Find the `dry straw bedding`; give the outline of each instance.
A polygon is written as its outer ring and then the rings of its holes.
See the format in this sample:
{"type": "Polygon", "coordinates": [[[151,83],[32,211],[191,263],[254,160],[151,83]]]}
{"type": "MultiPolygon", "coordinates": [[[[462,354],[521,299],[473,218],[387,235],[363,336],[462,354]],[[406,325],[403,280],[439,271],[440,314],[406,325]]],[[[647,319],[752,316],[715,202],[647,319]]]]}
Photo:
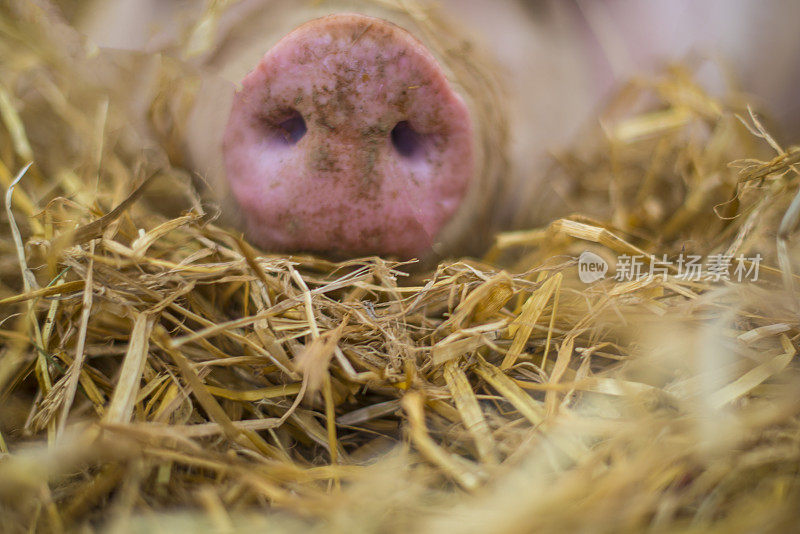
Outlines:
{"type": "Polygon", "coordinates": [[[445,262],[422,272],[376,257],[336,263],[313,257],[263,254],[221,226],[194,192],[188,172],[170,161],[168,146],[143,150],[126,131],[124,114],[80,58],[41,17],[16,20],[1,16],[0,178],[6,191],[0,260],[0,511],[3,531],[82,531],[279,530],[404,532],[639,531],[787,531],[799,521],[800,385],[795,358],[798,330],[791,247],[780,245],[778,228],[797,190],[797,152],[778,145],[736,99],[710,99],[681,67],[652,82],[633,81],[608,108],[601,131],[586,133],[586,144],[556,158],[551,179],[567,182],[575,214],[539,228],[499,234],[485,258],[445,262]],[[585,249],[607,258],[628,255],[722,254],[764,257],[757,284],[683,279],[675,273],[639,281],[578,282],[575,257],[585,249]],[[158,201],[166,192],[175,200],[168,208],[158,201]]]}

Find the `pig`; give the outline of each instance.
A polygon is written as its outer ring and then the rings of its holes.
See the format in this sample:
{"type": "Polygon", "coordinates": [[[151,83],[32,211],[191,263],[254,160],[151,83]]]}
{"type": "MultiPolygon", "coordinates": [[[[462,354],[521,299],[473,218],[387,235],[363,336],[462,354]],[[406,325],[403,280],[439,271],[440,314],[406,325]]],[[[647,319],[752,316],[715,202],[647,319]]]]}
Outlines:
{"type": "MultiPolygon", "coordinates": [[[[221,13],[210,46],[185,59],[200,70],[202,82],[182,139],[187,165],[212,186],[227,221],[246,229],[250,240],[268,250],[317,252],[337,258],[373,254],[409,259],[479,250],[490,239],[490,209],[507,179],[506,116],[492,67],[477,53],[465,49],[463,34],[446,35],[449,30],[431,17],[416,15],[392,2],[350,2],[351,13],[341,14],[334,3],[313,4],[287,9],[285,4],[246,0],[221,13]],[[426,46],[421,37],[427,29],[431,36],[426,46]],[[294,91],[289,103],[285,91],[294,91]],[[274,141],[258,145],[268,136],[274,141]],[[303,55],[296,51],[309,46],[303,55]]],[[[135,32],[99,41],[102,45],[156,51],[170,38],[163,33],[148,42],[135,41],[135,32]]],[[[100,29],[113,25],[104,19],[100,29]]]]}
{"type": "MultiPolygon", "coordinates": [[[[180,53],[205,74],[183,142],[187,165],[211,184],[230,223],[246,228],[252,240],[270,250],[304,250],[337,256],[375,253],[406,258],[476,253],[484,248],[493,231],[513,225],[542,224],[570,209],[560,202],[562,184],[547,181],[550,152],[569,144],[578,131],[591,121],[614,88],[634,74],[654,71],[667,62],[693,54],[706,54],[725,61],[758,103],[779,112],[787,135],[797,135],[800,104],[794,94],[794,82],[800,78],[800,34],[792,27],[800,12],[800,3],[778,0],[651,0],[645,3],[637,0],[445,0],[441,2],[341,1],[294,3],[246,0],[223,9],[215,25],[202,23],[202,2],[120,0],[116,4],[79,15],[77,25],[100,46],[164,52],[188,32],[208,45],[180,53]],[[354,229],[341,230],[348,204],[343,200],[336,205],[341,216],[295,221],[294,231],[275,230],[282,224],[259,211],[258,200],[247,192],[234,194],[236,179],[225,165],[225,136],[239,85],[280,41],[304,23],[342,11],[378,17],[404,29],[426,46],[448,82],[448,91],[464,102],[472,131],[472,148],[454,152],[463,164],[455,181],[464,180],[463,198],[449,198],[448,208],[436,199],[426,204],[420,196],[407,196],[408,211],[398,219],[384,202],[366,209],[351,188],[352,213],[360,213],[354,229]],[[490,61],[474,51],[486,50],[490,61]]],[[[325,200],[307,196],[310,211],[325,212],[325,200]]],[[[273,213],[283,200],[269,197],[273,213]]],[[[344,159],[352,148],[339,145],[344,159]]],[[[288,197],[284,197],[284,212],[291,212],[288,197]]]]}

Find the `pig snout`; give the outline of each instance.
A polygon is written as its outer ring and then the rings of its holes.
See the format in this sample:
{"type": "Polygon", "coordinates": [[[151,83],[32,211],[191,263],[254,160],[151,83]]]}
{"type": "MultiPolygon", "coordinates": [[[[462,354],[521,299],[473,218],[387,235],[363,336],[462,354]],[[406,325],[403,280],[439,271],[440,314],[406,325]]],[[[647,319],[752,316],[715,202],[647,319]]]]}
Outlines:
{"type": "Polygon", "coordinates": [[[252,241],[267,249],[312,251],[336,255],[377,254],[411,257],[425,255],[461,204],[474,176],[472,123],[465,103],[450,85],[433,55],[408,32],[382,19],[344,13],[305,23],[277,43],[245,78],[235,96],[223,138],[223,157],[226,176],[252,241]]]}

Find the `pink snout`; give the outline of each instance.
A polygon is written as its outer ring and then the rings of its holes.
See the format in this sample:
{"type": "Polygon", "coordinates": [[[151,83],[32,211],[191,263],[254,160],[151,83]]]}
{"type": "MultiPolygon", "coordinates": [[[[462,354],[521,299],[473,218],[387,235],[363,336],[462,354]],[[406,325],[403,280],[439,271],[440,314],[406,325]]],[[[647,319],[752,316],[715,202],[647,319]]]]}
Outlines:
{"type": "Polygon", "coordinates": [[[432,53],[406,31],[380,19],[346,13],[318,19],[301,26],[276,44],[244,79],[236,94],[224,136],[223,150],[226,175],[232,191],[241,208],[251,241],[269,250],[318,252],[339,256],[378,254],[406,258],[426,255],[458,209],[474,177],[472,124],[466,104],[451,87],[432,53]]]}

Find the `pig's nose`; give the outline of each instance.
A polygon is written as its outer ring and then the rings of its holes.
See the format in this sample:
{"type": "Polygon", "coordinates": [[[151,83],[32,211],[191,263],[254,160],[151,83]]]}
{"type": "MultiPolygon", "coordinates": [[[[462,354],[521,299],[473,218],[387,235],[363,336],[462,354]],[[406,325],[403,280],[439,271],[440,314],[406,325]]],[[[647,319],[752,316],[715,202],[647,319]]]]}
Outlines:
{"type": "Polygon", "coordinates": [[[449,84],[440,66],[424,46],[407,32],[383,20],[348,13],[318,19],[296,29],[272,48],[245,79],[234,101],[224,137],[224,153],[227,178],[244,216],[251,240],[268,249],[313,251],[337,255],[380,254],[407,257],[425,255],[436,242],[436,237],[456,213],[473,179],[473,130],[467,106],[449,84]]]}

